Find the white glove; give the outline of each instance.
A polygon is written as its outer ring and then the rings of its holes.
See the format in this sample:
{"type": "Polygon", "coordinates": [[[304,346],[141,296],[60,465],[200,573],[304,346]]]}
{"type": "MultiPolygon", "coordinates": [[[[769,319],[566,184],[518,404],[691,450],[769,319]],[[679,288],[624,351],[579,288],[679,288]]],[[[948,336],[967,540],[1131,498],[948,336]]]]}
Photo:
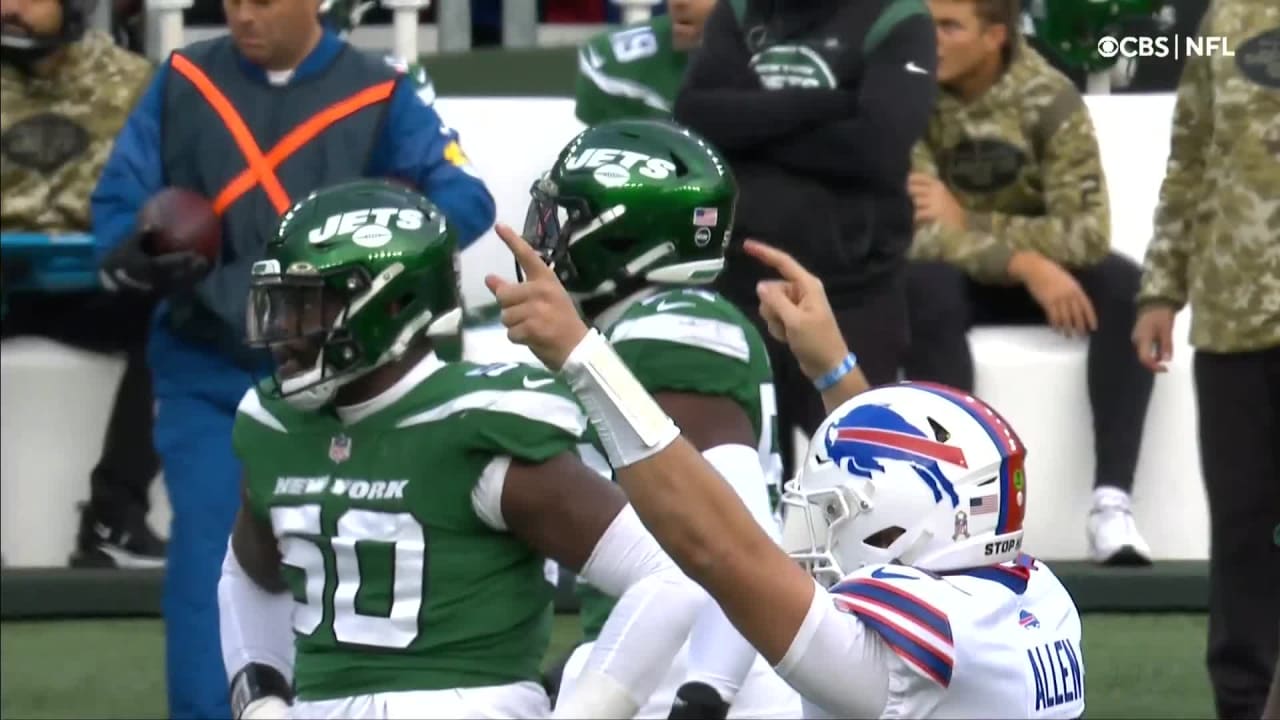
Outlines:
{"type": "Polygon", "coordinates": [[[272,695],[268,695],[252,701],[247,705],[239,716],[239,720],[291,720],[291,706],[282,698],[272,695]]]}

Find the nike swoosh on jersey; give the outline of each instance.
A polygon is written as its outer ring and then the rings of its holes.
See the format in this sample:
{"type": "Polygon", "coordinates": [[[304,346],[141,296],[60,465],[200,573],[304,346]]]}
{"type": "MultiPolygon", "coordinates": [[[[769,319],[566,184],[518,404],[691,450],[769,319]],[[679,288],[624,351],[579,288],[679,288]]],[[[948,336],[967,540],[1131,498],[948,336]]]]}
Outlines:
{"type": "Polygon", "coordinates": [[[656,310],[659,312],[682,308],[688,308],[695,307],[696,303],[678,301],[674,302],[663,300],[657,305],[656,310]]]}
{"type": "Polygon", "coordinates": [[[554,378],[545,378],[537,381],[527,377],[523,379],[523,386],[528,389],[536,389],[555,382],[554,378]]]}
{"type": "Polygon", "coordinates": [[[928,71],[912,62],[905,63],[905,68],[908,72],[927,75],[928,71]]]}
{"type": "Polygon", "coordinates": [[[877,568],[871,572],[871,577],[878,579],[909,579],[914,580],[919,579],[915,576],[895,573],[887,571],[883,568],[877,568]]]}

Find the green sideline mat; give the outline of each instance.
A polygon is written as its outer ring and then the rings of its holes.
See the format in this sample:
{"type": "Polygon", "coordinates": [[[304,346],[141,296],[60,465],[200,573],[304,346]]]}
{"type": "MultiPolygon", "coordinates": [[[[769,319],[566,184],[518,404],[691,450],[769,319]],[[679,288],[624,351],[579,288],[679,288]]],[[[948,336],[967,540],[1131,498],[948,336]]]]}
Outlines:
{"type": "MultiPolygon", "coordinates": [[[[161,718],[165,713],[162,624],[156,620],[101,620],[97,621],[6,622],[0,625],[0,718],[161,718]]],[[[1201,615],[1149,614],[1145,615],[1086,615],[1083,642],[1086,665],[1087,718],[1213,718],[1213,709],[1203,663],[1206,619],[1201,615]]],[[[577,638],[576,617],[558,617],[549,658],[558,658],[577,638]]]]}
{"type": "Polygon", "coordinates": [[[427,55],[420,58],[431,77],[438,95],[445,97],[493,97],[497,96],[522,97],[573,96],[577,70],[576,47],[554,47],[526,49],[480,49],[467,52],[427,55]]]}
{"type": "MultiPolygon", "coordinates": [[[[60,569],[7,569],[0,573],[0,618],[5,620],[49,618],[158,616],[162,571],[76,570],[60,569]]],[[[1206,611],[1208,594],[1207,563],[1200,561],[1172,561],[1159,563],[1149,568],[1100,568],[1087,562],[1049,563],[1072,593],[1081,609],[1086,612],[1126,612],[1130,611],[1201,612],[1206,611]]],[[[572,592],[572,574],[561,573],[562,581],[557,597],[557,609],[562,612],[576,612],[576,600],[572,592]]]]}

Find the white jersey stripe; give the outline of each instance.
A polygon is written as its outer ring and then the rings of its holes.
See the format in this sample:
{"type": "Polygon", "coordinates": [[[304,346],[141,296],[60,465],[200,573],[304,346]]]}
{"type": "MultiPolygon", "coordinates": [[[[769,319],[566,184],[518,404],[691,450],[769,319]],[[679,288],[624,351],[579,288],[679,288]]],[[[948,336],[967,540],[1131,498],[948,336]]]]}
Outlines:
{"type": "Polygon", "coordinates": [[[576,437],[583,436],[587,427],[587,418],[579,406],[571,400],[562,396],[528,390],[484,390],[467,393],[434,408],[407,417],[397,422],[397,428],[438,421],[467,410],[479,410],[517,415],[529,420],[554,425],[576,437]]]}
{"type": "Polygon", "coordinates": [[[250,388],[242,399],[236,411],[248,417],[258,423],[273,430],[283,433],[288,433],[282,422],[269,412],[262,404],[257,388],[250,388]]]}
{"type": "Polygon", "coordinates": [[[909,664],[944,688],[950,685],[954,667],[954,649],[948,646],[945,652],[933,641],[925,640],[931,636],[928,631],[881,606],[873,605],[860,599],[844,595],[836,595],[838,607],[855,615],[878,634],[893,651],[909,664]]]}
{"type": "Polygon", "coordinates": [[[710,351],[745,362],[750,360],[750,348],[745,331],[741,326],[714,319],[694,317],[677,313],[666,313],[645,316],[621,322],[609,332],[609,341],[616,344],[630,340],[652,340],[678,343],[710,351]]]}

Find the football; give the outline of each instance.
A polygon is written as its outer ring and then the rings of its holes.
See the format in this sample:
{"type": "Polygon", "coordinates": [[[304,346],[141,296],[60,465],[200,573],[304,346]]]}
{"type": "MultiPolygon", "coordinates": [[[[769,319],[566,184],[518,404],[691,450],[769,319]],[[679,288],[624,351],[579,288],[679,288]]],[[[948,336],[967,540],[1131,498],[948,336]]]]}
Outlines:
{"type": "Polygon", "coordinates": [[[196,192],[181,188],[167,188],[152,196],[146,203],[139,214],[138,227],[148,232],[146,251],[152,255],[189,251],[203,256],[212,264],[216,262],[222,241],[222,231],[221,220],[208,199],[196,192]]]}

